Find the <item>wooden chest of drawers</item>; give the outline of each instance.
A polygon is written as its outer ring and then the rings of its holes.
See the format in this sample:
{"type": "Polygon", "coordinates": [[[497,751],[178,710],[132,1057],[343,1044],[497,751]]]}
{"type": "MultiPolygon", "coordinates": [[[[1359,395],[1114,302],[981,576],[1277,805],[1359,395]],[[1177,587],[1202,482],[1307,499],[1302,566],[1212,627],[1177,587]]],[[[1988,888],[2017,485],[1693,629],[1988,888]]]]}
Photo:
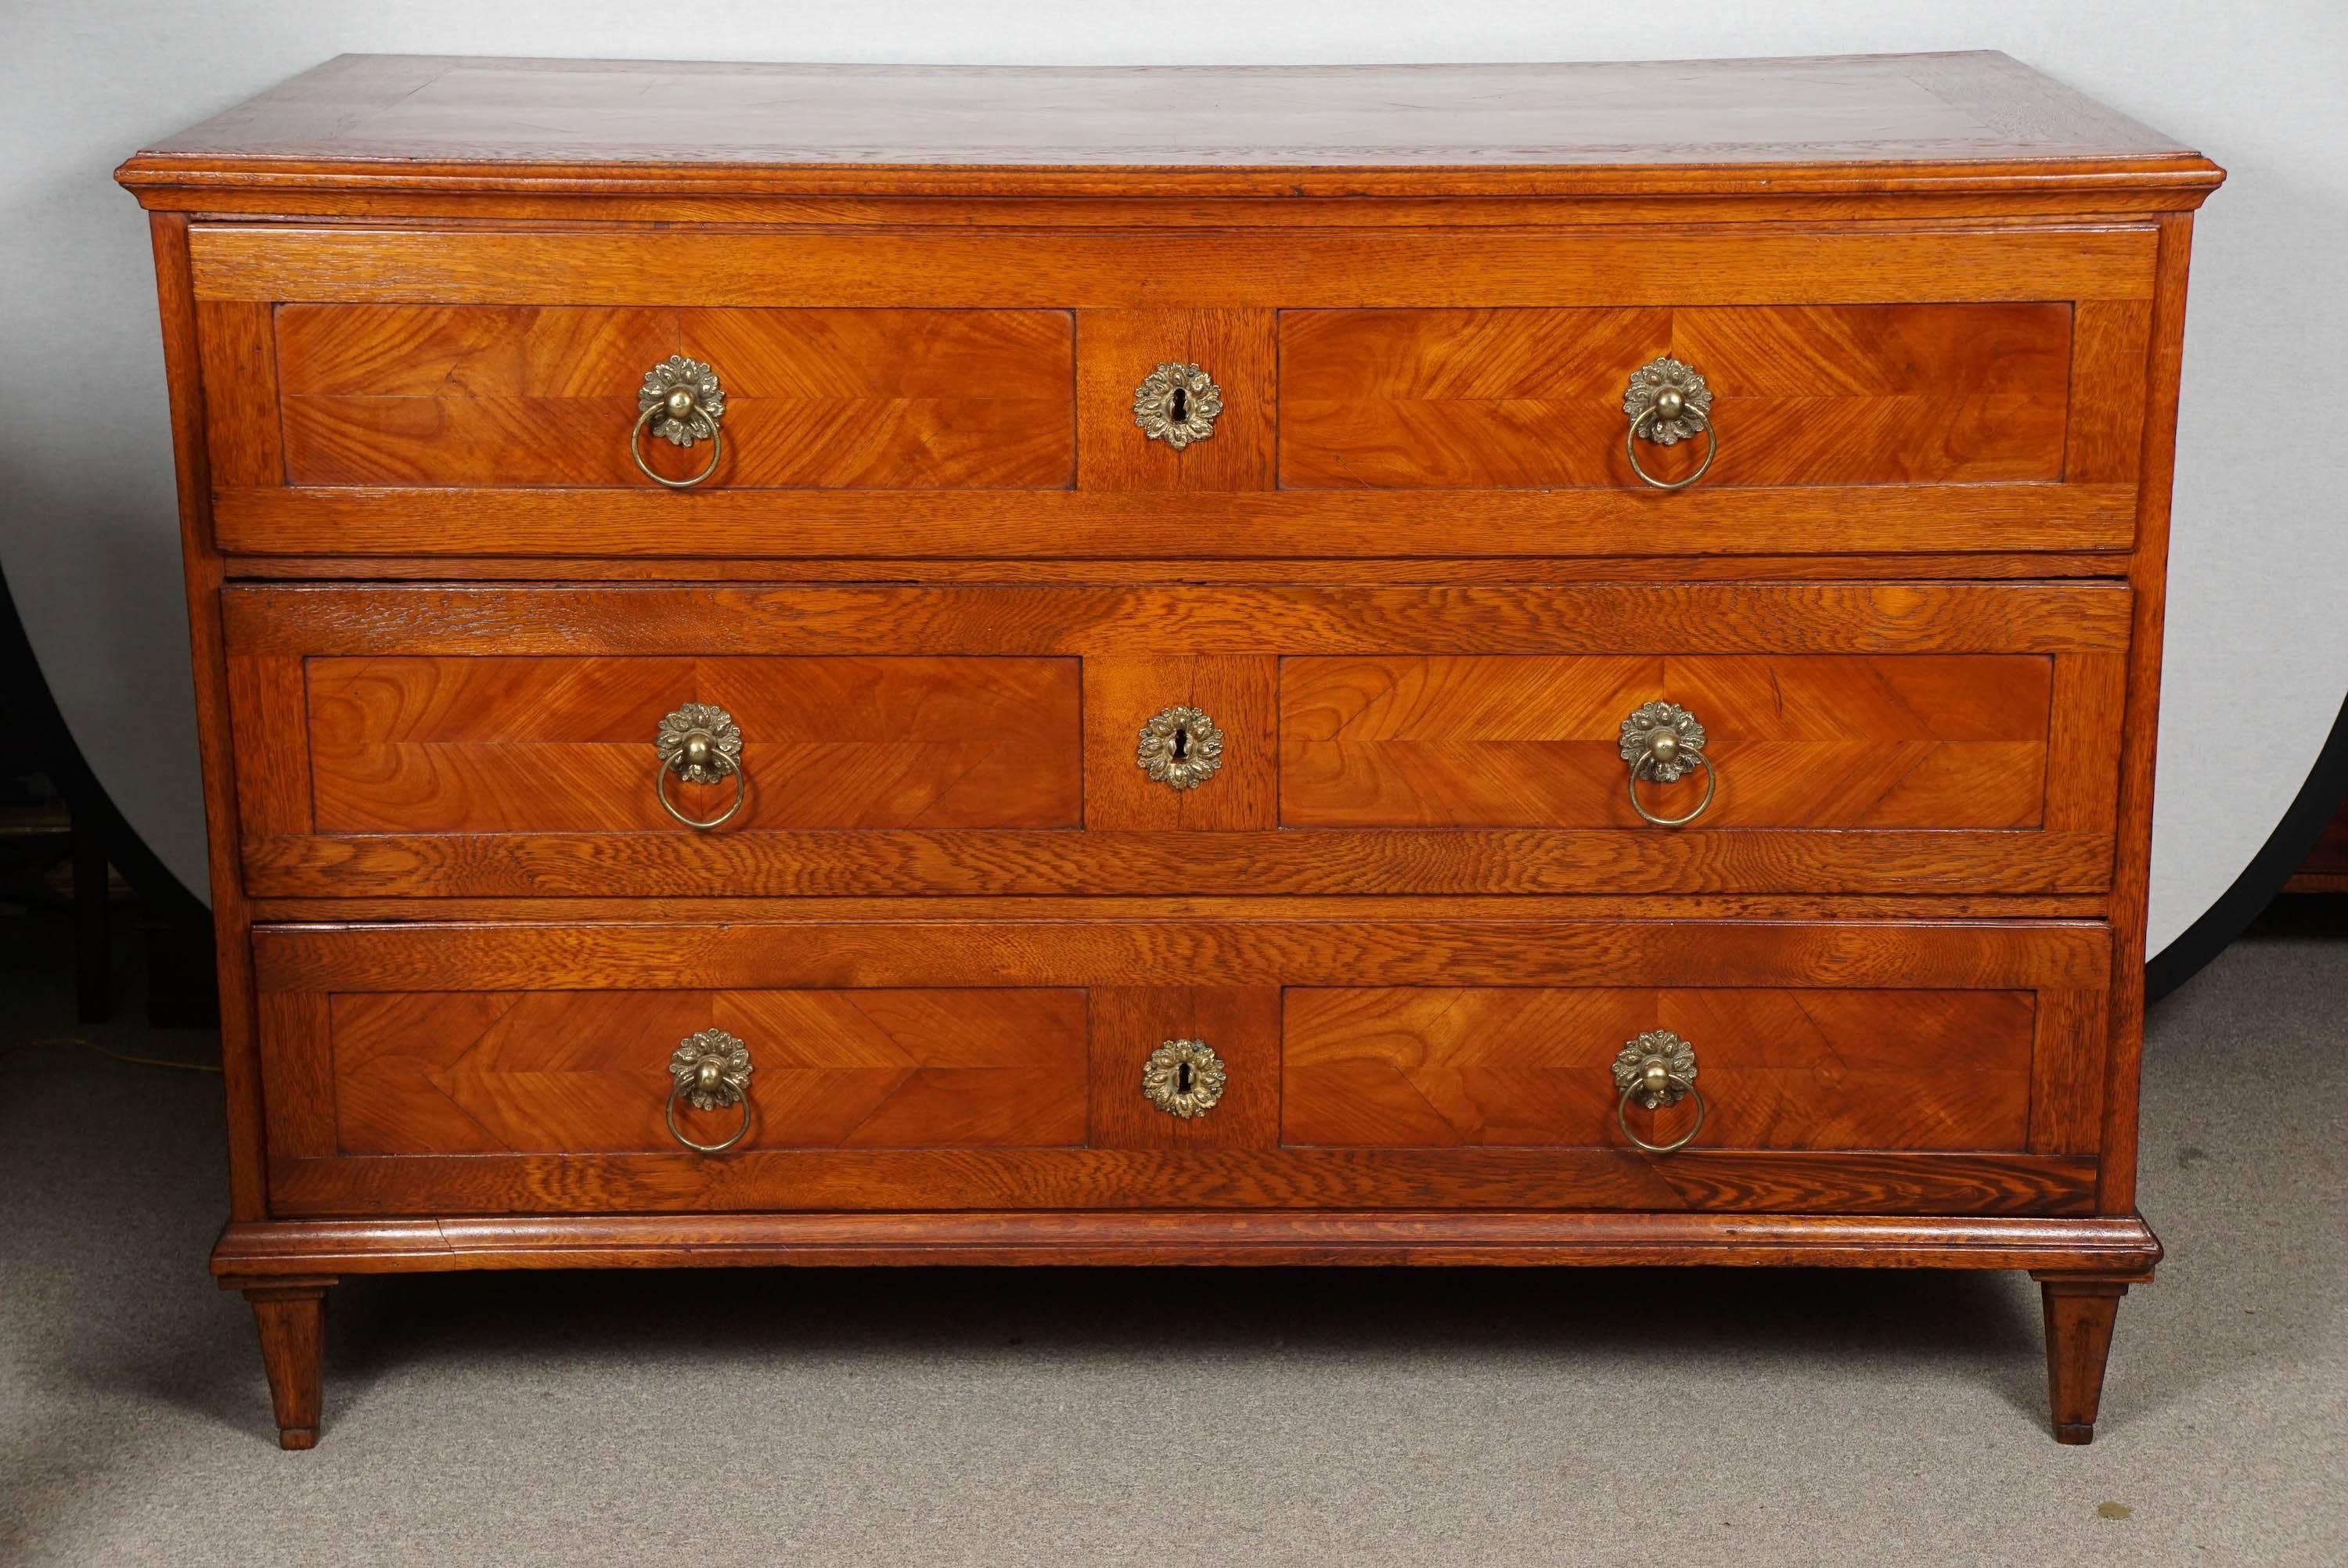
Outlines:
{"type": "Polygon", "coordinates": [[[2087,1440],[2117,1299],[2159,1256],[2133,1194],[2145,885],[2171,445],[2190,218],[2219,170],[1995,55],[1683,66],[1103,71],[696,67],[347,56],[128,163],[118,176],[151,210],[178,445],[226,1022],[234,1206],[212,1268],[253,1300],[284,1444],[314,1440],[326,1288],[354,1272],[608,1265],[942,1262],[1792,1263],[2027,1268],[2044,1281],[2056,1435],[2087,1440]]]}

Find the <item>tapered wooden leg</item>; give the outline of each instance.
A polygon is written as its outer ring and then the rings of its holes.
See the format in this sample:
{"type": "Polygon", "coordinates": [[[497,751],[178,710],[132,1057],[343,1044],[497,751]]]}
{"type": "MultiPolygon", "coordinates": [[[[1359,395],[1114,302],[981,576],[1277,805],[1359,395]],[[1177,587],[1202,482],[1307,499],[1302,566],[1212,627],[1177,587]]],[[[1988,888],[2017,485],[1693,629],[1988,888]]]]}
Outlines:
{"type": "Polygon", "coordinates": [[[2092,1441],[2119,1299],[2127,1293],[2128,1283],[2121,1279],[2037,1273],[2042,1287],[2052,1418],[2056,1441],[2082,1446],[2092,1441]]]}
{"type": "Polygon", "coordinates": [[[253,1309],[282,1449],[304,1450],[315,1445],[322,1400],[325,1296],[332,1280],[307,1279],[240,1285],[253,1309]]]}

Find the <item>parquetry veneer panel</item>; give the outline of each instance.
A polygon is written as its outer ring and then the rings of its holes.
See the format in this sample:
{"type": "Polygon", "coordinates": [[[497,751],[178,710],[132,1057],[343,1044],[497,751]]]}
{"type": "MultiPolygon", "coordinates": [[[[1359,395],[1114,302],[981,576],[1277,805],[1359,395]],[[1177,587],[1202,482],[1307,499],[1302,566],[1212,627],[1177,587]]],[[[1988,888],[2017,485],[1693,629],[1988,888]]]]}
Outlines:
{"type": "MultiPolygon", "coordinates": [[[[1086,1142],[1085,995],[1077,990],[937,989],[348,993],[330,998],[337,1150],[348,1155],[674,1150],[664,1120],[669,1055],[682,1037],[717,1027],[753,1043],[755,1113],[738,1147],[1054,1146],[1086,1142]]],[[[678,1114],[690,1135],[713,1143],[730,1132],[735,1113],[685,1107],[678,1114]]]]}
{"type": "MultiPolygon", "coordinates": [[[[653,742],[664,714],[688,700],[718,703],[741,725],[756,764],[738,825],[783,828],[1076,826],[1080,808],[1077,664],[1067,659],[882,658],[321,658],[304,661],[316,830],[327,833],[670,830],[677,825],[656,802],[653,742]]],[[[671,794],[686,813],[707,818],[726,808],[732,784],[671,783],[671,794]]]]}
{"type": "MultiPolygon", "coordinates": [[[[1635,483],[1622,453],[1622,386],[1628,370],[1666,354],[1699,368],[1712,390],[1723,450],[1704,481],[1716,487],[2062,479],[2071,365],[2071,311],[2066,303],[1756,308],[1290,312],[1281,317],[1281,481],[1285,487],[1531,487],[1635,483]]],[[[1693,472],[1702,442],[1686,453],[1656,456],[1650,466],[1664,478],[1693,472]]]]}
{"type": "MultiPolygon", "coordinates": [[[[277,313],[278,377],[283,392],[287,482],[295,485],[644,486],[627,447],[638,386],[650,368],[680,353],[721,367],[726,391],[720,482],[739,487],[1066,487],[1074,478],[1073,325],[1066,313],[829,310],[766,311],[503,306],[287,305],[277,313]]],[[[703,456],[653,440],[645,447],[662,471],[681,477],[702,466],[703,456]]]]}
{"type": "MultiPolygon", "coordinates": [[[[1286,826],[1640,826],[1625,789],[1618,732],[1623,716],[1658,696],[1681,703],[1702,719],[1720,784],[1705,827],[2027,828],[2043,821],[2053,661],[2035,656],[1289,659],[1282,669],[1281,819],[1286,826]]],[[[1702,776],[1642,787],[1659,815],[1679,815],[1698,801],[1702,776]]]]}
{"type": "MultiPolygon", "coordinates": [[[[1601,1144],[1616,1143],[1615,1088],[1604,1069],[1624,1041],[1665,1028],[1697,1044],[1699,1086],[1709,1104],[1702,1135],[1705,1148],[2020,1150],[2026,1141],[2034,1005],[2031,992],[1715,989],[1599,989],[1423,988],[1419,989],[1291,989],[1286,993],[1282,1136],[1289,1143],[1406,1147],[1601,1144]]],[[[1692,1124],[1692,1105],[1669,1111],[1631,1107],[1632,1126],[1654,1142],[1675,1136],[1692,1124]]]]}

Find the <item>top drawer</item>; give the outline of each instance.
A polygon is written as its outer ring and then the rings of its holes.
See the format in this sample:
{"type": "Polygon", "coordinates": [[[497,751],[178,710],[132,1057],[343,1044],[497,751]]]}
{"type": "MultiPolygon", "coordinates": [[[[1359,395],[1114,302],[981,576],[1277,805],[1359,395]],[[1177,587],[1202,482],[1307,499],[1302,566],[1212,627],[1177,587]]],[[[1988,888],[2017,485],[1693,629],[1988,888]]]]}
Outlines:
{"type": "Polygon", "coordinates": [[[1819,231],[1421,230],[654,233],[199,227],[191,234],[218,542],[229,553],[409,556],[1345,558],[2124,550],[2133,543],[2155,238],[2144,228],[1819,231]],[[647,373],[690,362],[686,411],[647,405],[647,373]],[[1172,364],[1196,373],[1182,388],[1148,391],[1153,371],[1172,364]],[[1647,409],[1658,373],[1685,405],[1647,409]]]}

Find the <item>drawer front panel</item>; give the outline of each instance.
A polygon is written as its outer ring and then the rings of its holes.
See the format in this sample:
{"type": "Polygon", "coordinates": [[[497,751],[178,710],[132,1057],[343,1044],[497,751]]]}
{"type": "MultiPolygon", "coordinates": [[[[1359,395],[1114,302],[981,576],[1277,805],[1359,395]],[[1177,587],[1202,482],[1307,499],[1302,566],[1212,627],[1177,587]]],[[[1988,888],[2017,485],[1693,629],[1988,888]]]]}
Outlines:
{"type": "MultiPolygon", "coordinates": [[[[2043,822],[2054,659],[2039,655],[1872,656],[1289,659],[1281,669],[1281,819],[1288,826],[1640,826],[1626,789],[1619,732],[1623,717],[1650,700],[1669,699],[1700,717],[1718,786],[1701,819],[1708,827],[2028,828],[2043,822]]],[[[1699,772],[1674,783],[1641,785],[1657,815],[1680,815],[1697,804],[1705,784],[1699,772]]]]}
{"type": "MultiPolygon", "coordinates": [[[[804,917],[767,923],[260,927],[253,938],[273,1208],[283,1214],[773,1208],[1567,1207],[1833,1212],[2073,1212],[2088,1202],[2100,1112],[2109,935],[2090,924],[1635,923],[1547,919],[1002,918],[983,923],[804,917]],[[1688,1147],[1666,1156],[1642,1152],[1615,1121],[1614,1053],[1657,1028],[1686,1039],[1710,1115],[1688,1147]],[[742,1042],[747,1109],[680,1110],[677,1137],[666,1126],[673,1051],[712,1028],[742,1042]],[[1202,1041],[1222,1072],[1221,1099],[1176,1117],[1144,1093],[1145,1063],[1169,1040],[1202,1041]],[[740,1142],[714,1155],[678,1142],[719,1143],[741,1126],[740,1142]]],[[[1687,1132],[1687,1107],[1632,1113],[1630,1131],[1654,1143],[1687,1132]]]]}
{"type": "MultiPolygon", "coordinates": [[[[1712,487],[2054,481],[2064,477],[2073,314],[2067,302],[1729,308],[1535,310],[1391,310],[1283,313],[1281,324],[1280,483],[1292,488],[1357,487],[1461,488],[1622,486],[1638,483],[1624,454],[1623,392],[1632,370],[1667,354],[1704,376],[1721,451],[1702,483],[1712,487]]],[[[1692,474],[1707,444],[1700,436],[1670,452],[1646,442],[1642,465],[1667,481],[1692,474]]]]}
{"type": "MultiPolygon", "coordinates": [[[[493,657],[313,658],[303,670],[316,828],[320,833],[635,831],[677,827],[656,795],[654,740],[664,716],[689,701],[717,702],[732,716],[757,756],[756,786],[732,821],[774,828],[1072,827],[1080,822],[1079,668],[1076,660],[1000,658],[588,658],[493,657]]],[[[688,816],[708,819],[726,809],[733,784],[671,781],[668,794],[688,816]]]]}
{"type": "MultiPolygon", "coordinates": [[[[1062,311],[652,309],[546,306],[287,304],[274,322],[285,483],[295,486],[572,487],[644,485],[629,446],[638,389],[652,368],[679,353],[718,367],[724,385],[723,455],[708,483],[747,488],[1055,488],[1073,483],[1074,453],[1073,319],[1062,311]]],[[[639,449],[668,477],[686,477],[705,466],[707,450],[646,436],[639,449]]]]}
{"type": "MultiPolygon", "coordinates": [[[[862,990],[469,991],[345,993],[328,999],[336,1147],[352,1154],[661,1152],[677,1148],[665,1126],[661,1071],[682,1039],[716,1028],[750,1043],[758,1116],[740,1146],[861,1148],[1081,1145],[1086,1134],[1086,999],[1081,989],[870,989],[862,990]]],[[[716,1143],[733,1132],[735,1113],[678,1106],[679,1126],[697,1142],[716,1143]]]]}
{"type": "MultiPolygon", "coordinates": [[[[2117,585],[1567,585],[1478,589],[234,588],[224,595],[248,891],[261,897],[365,896],[2096,891],[2108,885],[2130,594],[2117,585]],[[718,830],[695,834],[659,806],[659,716],[689,699],[724,707],[740,724],[746,802],[718,830]],[[1678,703],[1704,728],[1715,795],[1684,827],[1656,825],[1633,808],[1621,726],[1649,703],[1678,703]],[[1185,789],[1144,770],[1138,733],[1156,714],[1188,707],[1220,731],[1220,767],[1185,789]]],[[[1687,816],[1704,799],[1701,772],[1638,786],[1655,816],[1687,816]]],[[[682,810],[708,820],[732,797],[726,783],[670,786],[682,810]]]]}
{"type": "MultiPolygon", "coordinates": [[[[1550,1145],[1617,1143],[1617,1091],[1607,1064],[1626,1041],[1660,1028],[1692,1042],[1705,1113],[1699,1136],[1709,1149],[2024,1149],[2028,1136],[2035,996],[2028,991],[1415,988],[1411,989],[1289,989],[1285,999],[1282,1134],[1291,1143],[1389,1147],[1550,1145]]],[[[1668,1142],[1694,1126],[1692,1101],[1672,1109],[1626,1108],[1631,1127],[1651,1142],[1668,1142]]]]}
{"type": "MultiPolygon", "coordinates": [[[[769,231],[699,234],[684,270],[672,235],[205,225],[191,233],[217,541],[230,554],[349,557],[1284,559],[2127,551],[2135,539],[2156,238],[2142,225],[1720,231],[1680,228],[1223,230],[769,231]],[[626,437],[645,370],[679,352],[711,364],[725,385],[724,454],[685,505],[635,469],[626,437]],[[1665,353],[1694,365],[1716,396],[1719,459],[1695,487],[1661,498],[1626,461],[1624,394],[1632,372],[1665,353]],[[1178,449],[1137,425],[1137,389],[1161,363],[1197,364],[1220,390],[1212,433],[1178,449]]],[[[647,438],[647,460],[671,479],[698,471],[705,453],[647,438]]],[[[1684,476],[1701,445],[1638,445],[1658,478],[1684,476]]]]}

